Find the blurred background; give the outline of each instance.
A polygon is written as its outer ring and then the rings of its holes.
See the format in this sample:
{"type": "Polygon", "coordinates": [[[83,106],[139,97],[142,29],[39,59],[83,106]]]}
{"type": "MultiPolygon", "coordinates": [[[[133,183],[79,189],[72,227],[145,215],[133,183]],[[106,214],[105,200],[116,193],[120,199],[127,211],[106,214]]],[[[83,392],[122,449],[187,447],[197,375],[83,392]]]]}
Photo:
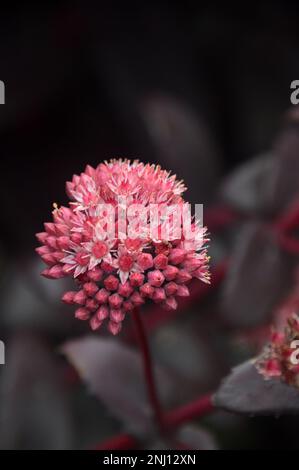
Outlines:
{"type": "MultiPolygon", "coordinates": [[[[159,382],[166,409],[182,404],[216,388],[232,367],[257,353],[266,340],[268,328],[278,310],[298,293],[297,254],[279,245],[271,224],[284,216],[299,194],[299,111],[290,102],[290,83],[299,78],[298,6],[288,1],[248,3],[237,6],[174,2],[114,3],[47,1],[40,3],[30,2],[0,9],[0,78],[5,84],[5,105],[0,106],[1,199],[0,236],[0,338],[6,345],[6,365],[0,366],[0,449],[78,449],[93,448],[112,435],[130,430],[141,437],[141,448],[161,448],[165,446],[135,420],[133,406],[138,400],[139,387],[128,379],[134,368],[134,357],[128,356],[126,376],[117,373],[123,354],[121,349],[109,354],[110,348],[128,348],[128,354],[138,354],[129,322],[113,347],[105,332],[95,333],[103,341],[100,361],[109,387],[119,390],[118,398],[109,392],[99,376],[95,395],[89,383],[80,380],[61,351],[62,345],[89,333],[88,326],[74,319],[71,311],[58,300],[66,287],[64,281],[49,281],[38,276],[42,266],[34,250],[36,243],[34,235],[50,217],[53,202],[66,205],[65,182],[89,164],[93,166],[111,157],[127,157],[160,164],[185,180],[189,202],[204,204],[204,216],[211,235],[212,285],[209,289],[195,288],[189,302],[182,304],[175,315],[166,318],[157,310],[147,312],[153,354],[163,377],[159,382]]],[[[218,411],[203,420],[195,420],[178,430],[182,442],[189,448],[253,449],[274,448],[298,448],[298,417],[246,417],[218,411]]]]}

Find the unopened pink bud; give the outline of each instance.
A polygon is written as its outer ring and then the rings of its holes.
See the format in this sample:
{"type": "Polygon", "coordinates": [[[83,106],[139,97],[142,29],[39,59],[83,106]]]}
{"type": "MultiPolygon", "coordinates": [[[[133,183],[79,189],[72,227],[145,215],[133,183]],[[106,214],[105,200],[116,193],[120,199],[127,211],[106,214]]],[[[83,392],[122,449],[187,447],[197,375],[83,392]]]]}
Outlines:
{"type": "Polygon", "coordinates": [[[60,251],[56,251],[52,253],[53,257],[55,258],[56,262],[60,262],[62,259],[63,258],[65,257],[65,253],[60,251]]]}
{"type": "Polygon", "coordinates": [[[74,184],[71,182],[66,182],[66,188],[65,186],[66,192],[71,199],[72,197],[72,192],[74,188],[74,184]]]}
{"type": "Polygon", "coordinates": [[[167,298],[163,304],[164,308],[166,308],[168,310],[176,310],[178,305],[176,299],[173,297],[171,296],[167,298]]]}
{"type": "Polygon", "coordinates": [[[169,281],[171,281],[175,279],[179,270],[176,266],[168,265],[164,271],[163,270],[163,275],[164,275],[166,280],[169,281]]]}
{"type": "Polygon", "coordinates": [[[271,334],[271,344],[272,342],[275,346],[279,346],[282,345],[285,340],[285,336],[284,332],[273,331],[271,334]]]}
{"type": "Polygon", "coordinates": [[[97,285],[93,282],[86,282],[83,286],[83,288],[85,292],[89,297],[93,297],[98,291],[99,289],[97,285]]]}
{"type": "Polygon", "coordinates": [[[103,288],[99,290],[96,295],[95,298],[100,304],[105,304],[107,301],[110,294],[109,293],[106,289],[103,288]]]}
{"type": "Polygon", "coordinates": [[[69,228],[65,225],[60,223],[56,223],[55,226],[56,230],[56,234],[59,236],[69,235],[69,228]]]}
{"type": "Polygon", "coordinates": [[[118,323],[124,320],[125,316],[125,312],[120,309],[116,309],[112,308],[111,310],[110,308],[110,318],[113,322],[118,323]]]}
{"type": "Polygon", "coordinates": [[[280,364],[279,360],[274,358],[271,358],[266,362],[265,367],[265,372],[266,376],[271,377],[278,377],[282,375],[281,365],[280,364]]]}
{"type": "Polygon", "coordinates": [[[188,260],[187,260],[183,263],[183,267],[188,270],[191,271],[193,271],[201,267],[203,263],[203,260],[198,258],[193,258],[188,260]]]}
{"type": "Polygon", "coordinates": [[[178,289],[178,285],[174,282],[170,282],[166,284],[164,288],[165,288],[165,292],[167,296],[171,296],[176,294],[178,289]]]}
{"type": "Polygon", "coordinates": [[[80,176],[79,176],[75,174],[74,173],[72,180],[72,181],[74,184],[75,185],[81,184],[80,183],[80,176]]]}
{"type": "Polygon", "coordinates": [[[170,253],[169,258],[169,262],[175,265],[177,265],[183,262],[185,258],[186,254],[185,250],[178,248],[174,248],[170,253]]]}
{"type": "Polygon", "coordinates": [[[100,268],[96,267],[93,270],[89,271],[88,271],[87,275],[89,279],[95,282],[99,282],[103,277],[103,272],[100,268]]]}
{"type": "Polygon", "coordinates": [[[154,265],[156,269],[165,269],[168,263],[168,258],[165,254],[159,253],[154,259],[154,265]]]}
{"type": "Polygon", "coordinates": [[[74,271],[70,268],[72,268],[72,265],[68,264],[64,264],[62,267],[62,269],[66,276],[67,275],[71,275],[69,274],[73,272],[74,271]]]}
{"type": "Polygon", "coordinates": [[[65,250],[69,249],[70,245],[70,241],[69,237],[65,236],[61,236],[57,239],[57,243],[58,247],[62,250],[65,250]]]}
{"type": "Polygon", "coordinates": [[[87,186],[89,184],[90,180],[89,174],[88,176],[85,172],[82,172],[80,175],[81,179],[83,183],[83,184],[87,186]]]}
{"type": "Polygon", "coordinates": [[[69,221],[73,214],[72,210],[70,208],[63,206],[61,206],[59,210],[59,213],[61,213],[63,220],[69,222],[69,221]]]}
{"type": "Polygon", "coordinates": [[[84,305],[86,301],[86,295],[84,291],[83,290],[79,290],[75,295],[73,299],[74,303],[81,305],[84,305]]]}
{"type": "Polygon", "coordinates": [[[151,271],[147,274],[148,280],[148,281],[152,286],[156,287],[160,287],[163,283],[165,279],[165,278],[161,271],[157,270],[153,270],[155,271],[151,271]]]}
{"type": "Polygon", "coordinates": [[[140,292],[143,296],[147,297],[151,297],[154,291],[154,287],[149,284],[150,283],[146,283],[140,287],[140,292]]]}
{"type": "Polygon", "coordinates": [[[118,290],[119,295],[123,296],[123,297],[127,298],[132,294],[133,290],[133,289],[129,282],[127,280],[124,284],[120,284],[118,290]]]}
{"type": "Polygon", "coordinates": [[[47,253],[41,256],[41,257],[44,262],[50,266],[53,266],[51,265],[56,264],[56,262],[55,258],[52,253],[47,253]]]}
{"type": "Polygon", "coordinates": [[[69,291],[65,293],[64,293],[62,297],[62,301],[67,304],[73,304],[74,302],[74,297],[76,294],[77,293],[73,291],[69,291]]]}
{"type": "Polygon", "coordinates": [[[48,236],[45,242],[48,246],[55,250],[57,247],[57,238],[54,236],[48,236]]]}
{"type": "Polygon", "coordinates": [[[47,246],[40,246],[42,247],[38,247],[34,250],[41,256],[45,254],[51,253],[53,251],[47,246]]]}
{"type": "Polygon", "coordinates": [[[37,233],[36,236],[37,240],[42,244],[44,244],[48,236],[47,232],[39,232],[41,233],[37,233]]]}
{"type": "Polygon", "coordinates": [[[114,276],[113,275],[109,275],[104,281],[104,284],[107,290],[108,289],[110,291],[114,291],[118,289],[119,283],[118,279],[114,276]]]}
{"type": "Polygon", "coordinates": [[[98,306],[99,306],[97,302],[93,299],[90,298],[86,300],[85,306],[88,310],[92,312],[96,310],[97,310],[98,306]]]}
{"type": "Polygon", "coordinates": [[[90,320],[90,325],[92,329],[92,330],[96,330],[97,329],[102,325],[102,321],[99,319],[97,315],[93,315],[93,316],[90,320]]]}
{"type": "Polygon", "coordinates": [[[55,224],[53,223],[47,222],[49,223],[44,223],[44,227],[46,231],[49,235],[56,235],[56,233],[55,224]]]}
{"type": "Polygon", "coordinates": [[[143,253],[138,256],[137,261],[138,266],[143,270],[145,270],[149,269],[153,267],[153,258],[151,254],[147,253],[143,253]]]}
{"type": "Polygon", "coordinates": [[[59,279],[65,276],[65,274],[63,270],[61,265],[55,265],[48,270],[48,274],[50,278],[55,279],[59,279]]]}
{"type": "Polygon", "coordinates": [[[178,288],[177,292],[177,296],[186,297],[190,295],[190,293],[188,287],[184,285],[179,285],[178,288]]]}
{"type": "Polygon", "coordinates": [[[86,308],[80,307],[82,308],[78,308],[75,312],[75,317],[81,320],[85,320],[89,319],[90,315],[90,313],[86,308]]]}
{"type": "Polygon", "coordinates": [[[88,176],[93,177],[95,174],[96,170],[90,165],[86,165],[85,170],[85,172],[88,176]]]}
{"type": "Polygon", "coordinates": [[[114,270],[113,266],[107,262],[106,261],[102,261],[101,265],[101,269],[106,273],[109,274],[107,273],[112,273],[114,270]]]}
{"type": "Polygon", "coordinates": [[[192,276],[187,270],[181,269],[178,273],[176,277],[176,282],[180,283],[184,283],[189,282],[192,278],[192,276]]]}
{"type": "Polygon", "coordinates": [[[70,236],[71,241],[78,245],[82,242],[82,238],[83,238],[81,233],[74,232],[76,233],[72,233],[71,238],[70,236]]]}
{"type": "Polygon", "coordinates": [[[144,299],[143,298],[138,292],[135,292],[131,295],[130,300],[133,304],[133,305],[138,306],[142,305],[144,303],[144,299]]]}
{"type": "Polygon", "coordinates": [[[144,276],[142,273],[136,272],[137,273],[132,273],[129,278],[130,279],[130,283],[132,287],[139,287],[143,284],[144,280],[144,276]]]}
{"type": "Polygon", "coordinates": [[[125,312],[129,312],[133,310],[134,308],[134,306],[132,302],[128,300],[126,300],[125,302],[124,300],[122,307],[125,312]]]}
{"type": "Polygon", "coordinates": [[[117,293],[115,293],[111,295],[108,300],[111,307],[118,310],[122,303],[122,297],[117,293]]]}
{"type": "Polygon", "coordinates": [[[120,322],[118,323],[111,321],[108,324],[108,329],[113,335],[117,335],[121,330],[122,326],[122,323],[120,322]]]}
{"type": "Polygon", "coordinates": [[[52,278],[49,274],[49,269],[46,269],[42,271],[41,274],[43,277],[50,279],[52,279],[52,278]]]}
{"type": "Polygon", "coordinates": [[[164,289],[162,288],[156,288],[154,291],[154,292],[151,297],[154,302],[158,303],[164,301],[166,299],[166,295],[164,289]]]}
{"type": "Polygon", "coordinates": [[[101,305],[99,309],[97,310],[96,314],[99,320],[102,321],[109,316],[109,310],[107,306],[105,305],[101,305]]]}

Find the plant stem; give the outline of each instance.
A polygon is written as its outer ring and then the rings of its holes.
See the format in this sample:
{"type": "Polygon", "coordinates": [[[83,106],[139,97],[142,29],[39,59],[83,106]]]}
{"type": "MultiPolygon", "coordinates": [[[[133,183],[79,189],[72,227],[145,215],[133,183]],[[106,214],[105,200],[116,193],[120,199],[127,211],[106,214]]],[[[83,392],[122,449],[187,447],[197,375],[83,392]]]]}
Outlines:
{"type": "Polygon", "coordinates": [[[176,427],[181,425],[188,421],[197,417],[202,417],[209,414],[215,410],[215,407],[213,403],[213,394],[208,394],[201,397],[194,401],[187,404],[181,406],[171,411],[167,412],[165,416],[165,420],[167,427],[176,427]]]}
{"type": "MultiPolygon", "coordinates": [[[[213,403],[213,393],[200,397],[194,401],[167,412],[166,411],[165,418],[166,427],[170,429],[170,430],[182,425],[194,419],[208,415],[216,409],[213,403]]],[[[136,437],[126,434],[119,434],[93,447],[100,450],[113,450],[136,449],[140,444],[136,437]]]]}
{"type": "Polygon", "coordinates": [[[143,363],[144,375],[148,393],[148,395],[152,408],[157,426],[162,434],[164,433],[165,429],[163,414],[158,396],[157,389],[154,377],[152,362],[151,357],[150,350],[147,338],[143,321],[139,311],[139,309],[135,308],[132,313],[132,316],[137,333],[137,337],[141,352],[142,356],[143,363]]]}

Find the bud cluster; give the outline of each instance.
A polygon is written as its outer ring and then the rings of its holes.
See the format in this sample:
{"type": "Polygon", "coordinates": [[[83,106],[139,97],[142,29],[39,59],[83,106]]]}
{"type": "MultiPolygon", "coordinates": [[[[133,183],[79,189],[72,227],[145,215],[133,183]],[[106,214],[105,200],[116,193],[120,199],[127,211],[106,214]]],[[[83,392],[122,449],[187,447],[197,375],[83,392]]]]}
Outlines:
{"type": "Polygon", "coordinates": [[[286,325],[283,331],[279,331],[273,330],[269,344],[267,344],[262,353],[256,360],[256,365],[259,372],[267,379],[277,377],[279,378],[288,384],[299,388],[299,316],[294,313],[287,320],[286,325]]]}

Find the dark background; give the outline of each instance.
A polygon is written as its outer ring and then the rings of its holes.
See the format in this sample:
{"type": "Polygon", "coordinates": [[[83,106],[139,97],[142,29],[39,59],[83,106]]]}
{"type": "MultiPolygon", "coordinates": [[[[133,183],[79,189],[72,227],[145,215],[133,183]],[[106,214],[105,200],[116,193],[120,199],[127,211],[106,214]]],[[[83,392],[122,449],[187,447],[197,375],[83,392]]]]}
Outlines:
{"type": "MultiPolygon", "coordinates": [[[[73,174],[82,171],[87,163],[94,165],[112,157],[131,157],[160,164],[184,179],[189,189],[187,196],[191,202],[203,203],[206,207],[220,200],[223,181],[232,171],[251,159],[272,149],[285,124],[285,115],[290,107],[290,83],[299,78],[299,12],[295,2],[244,2],[232,6],[207,2],[138,2],[134,4],[107,2],[47,2],[25,2],[0,9],[0,78],[6,85],[6,103],[0,107],[0,267],[1,273],[0,336],[11,349],[13,360],[0,368],[1,386],[4,392],[0,446],[11,448],[85,448],[123,428],[82,386],[73,393],[68,390],[51,415],[51,428],[45,410],[50,404],[31,388],[35,378],[33,371],[38,369],[33,356],[46,357],[39,380],[53,384],[52,378],[44,375],[54,349],[66,339],[88,331],[67,316],[64,306],[58,306],[59,295],[49,281],[39,281],[40,266],[33,250],[36,245],[34,234],[42,229],[42,223],[50,218],[53,203],[66,204],[65,183],[73,174]],[[33,359],[24,360],[24,352],[31,348],[33,359]],[[40,408],[34,406],[35,400],[41,400],[40,408]],[[25,414],[29,402],[33,409],[25,414]],[[27,374],[26,366],[34,370],[27,374]]],[[[236,448],[298,447],[297,418],[257,418],[252,420],[221,415],[209,428],[216,429],[221,447],[236,448]]],[[[210,382],[200,378],[198,390],[215,386],[232,365],[241,361],[242,354],[229,351],[227,360],[220,359],[222,349],[215,345],[230,333],[219,330],[209,347],[220,355],[214,359],[216,370],[210,382]]],[[[215,257],[234,244],[234,233],[230,230],[223,236],[224,244],[214,245],[215,257]]],[[[202,308],[215,311],[214,305],[202,308]]],[[[66,367],[60,357],[59,367],[66,367]]]]}

